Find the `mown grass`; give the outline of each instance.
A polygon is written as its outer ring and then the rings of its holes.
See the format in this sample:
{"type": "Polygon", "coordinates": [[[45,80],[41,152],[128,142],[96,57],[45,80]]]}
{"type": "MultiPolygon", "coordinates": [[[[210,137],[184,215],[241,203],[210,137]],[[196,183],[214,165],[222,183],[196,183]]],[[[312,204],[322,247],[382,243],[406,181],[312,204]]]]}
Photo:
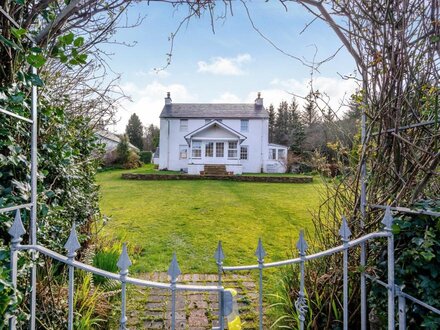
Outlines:
{"type": "Polygon", "coordinates": [[[139,272],[166,271],[171,260],[172,252],[176,252],[182,271],[196,273],[216,272],[216,266],[213,257],[218,240],[222,240],[226,258],[225,265],[256,263],[254,253],[258,238],[262,237],[267,254],[266,261],[279,260],[291,255],[292,247],[296,241],[300,229],[312,230],[310,210],[316,209],[319,203],[319,189],[322,185],[317,177],[313,183],[297,184],[257,183],[218,181],[147,181],[121,180],[121,174],[125,172],[142,173],[151,173],[158,172],[149,166],[134,170],[115,170],[99,173],[98,182],[101,188],[101,212],[112,218],[101,232],[101,237],[109,241],[115,240],[128,242],[129,247],[134,254],[134,264],[130,270],[139,272]]]}

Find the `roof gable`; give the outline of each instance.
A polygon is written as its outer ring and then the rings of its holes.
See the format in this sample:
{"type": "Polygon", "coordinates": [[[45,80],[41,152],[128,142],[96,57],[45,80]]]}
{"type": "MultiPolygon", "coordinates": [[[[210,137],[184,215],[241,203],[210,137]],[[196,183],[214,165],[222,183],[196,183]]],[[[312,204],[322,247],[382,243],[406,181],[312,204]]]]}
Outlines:
{"type": "Polygon", "coordinates": [[[205,138],[203,139],[210,138],[214,139],[223,138],[238,138],[241,142],[245,140],[247,136],[245,136],[219,121],[213,120],[197,129],[191,132],[184,137],[189,142],[190,139],[195,138],[205,138]]]}

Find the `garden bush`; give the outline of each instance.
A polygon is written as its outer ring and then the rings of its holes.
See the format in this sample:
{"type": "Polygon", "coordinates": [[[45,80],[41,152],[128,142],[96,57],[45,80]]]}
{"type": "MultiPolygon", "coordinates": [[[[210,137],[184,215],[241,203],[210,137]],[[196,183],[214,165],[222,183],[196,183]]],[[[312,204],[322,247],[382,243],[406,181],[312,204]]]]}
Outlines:
{"type": "MultiPolygon", "coordinates": [[[[395,236],[395,282],[403,291],[432,306],[440,308],[440,218],[426,215],[398,214],[395,218],[393,229],[395,236]]],[[[440,316],[433,313],[422,307],[407,300],[407,326],[411,329],[440,329],[440,316]]],[[[369,304],[372,310],[370,315],[377,323],[379,327],[385,327],[387,323],[387,290],[381,286],[373,283],[369,298],[369,304]]],[[[374,265],[378,275],[386,279],[387,265],[387,257],[386,248],[374,245],[371,247],[380,250],[379,256],[374,265]]],[[[425,200],[417,203],[414,208],[440,212],[440,201],[425,200]]]]}
{"type": "Polygon", "coordinates": [[[140,157],[140,160],[145,164],[150,164],[152,159],[152,152],[150,151],[143,151],[139,153],[140,157]]]}
{"type": "MultiPolygon", "coordinates": [[[[38,230],[37,234],[39,243],[60,253],[65,254],[64,244],[67,240],[72,223],[76,223],[80,242],[85,243],[91,238],[90,225],[99,218],[98,195],[98,187],[94,181],[99,162],[99,156],[102,151],[91,128],[89,128],[87,119],[66,115],[65,108],[51,105],[42,98],[38,106],[39,111],[38,168],[38,230]]],[[[31,134],[28,124],[16,120],[6,115],[0,114],[0,193],[0,208],[30,202],[30,140],[31,134]]],[[[29,101],[20,90],[2,88],[0,92],[3,96],[0,102],[1,107],[25,116],[29,108],[29,101]]],[[[0,250],[7,251],[10,238],[7,232],[13,220],[14,213],[2,213],[0,217],[0,250]]],[[[37,309],[37,319],[40,327],[45,327],[49,324],[56,324],[57,320],[42,310],[37,309]]],[[[23,273],[19,278],[18,288],[22,293],[28,292],[26,279],[29,268],[23,263],[20,268],[23,273]]],[[[9,255],[0,259],[0,267],[4,275],[9,266],[9,255]]],[[[25,229],[29,229],[29,211],[21,211],[25,229]]],[[[37,293],[38,300],[44,299],[44,304],[52,304],[54,310],[56,303],[37,293]]],[[[0,302],[9,299],[8,290],[0,290],[0,302]]],[[[66,279],[62,269],[58,267],[58,277],[66,279]]],[[[24,262],[27,255],[23,254],[19,262],[24,262]]],[[[23,238],[26,243],[29,232],[28,231],[23,238]]],[[[28,295],[23,298],[23,303],[27,303],[28,295]]],[[[23,319],[24,312],[18,316],[23,319]]],[[[45,279],[41,281],[43,288],[45,279]]]]}

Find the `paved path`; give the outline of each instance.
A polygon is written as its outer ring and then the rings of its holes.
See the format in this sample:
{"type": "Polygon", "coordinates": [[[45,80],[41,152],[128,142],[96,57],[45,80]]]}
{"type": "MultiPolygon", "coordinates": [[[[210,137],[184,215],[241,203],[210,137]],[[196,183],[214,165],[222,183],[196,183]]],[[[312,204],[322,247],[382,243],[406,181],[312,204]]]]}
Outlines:
{"type": "MultiPolygon", "coordinates": [[[[170,329],[171,302],[171,294],[169,290],[136,288],[132,287],[129,292],[128,313],[128,320],[127,325],[129,329],[170,329]]],[[[177,292],[176,301],[176,329],[206,330],[218,325],[218,293],[177,292]]],[[[258,329],[258,314],[257,310],[258,292],[255,283],[251,277],[247,275],[232,274],[223,276],[224,287],[236,289],[238,293],[237,298],[240,314],[244,329],[258,329]]],[[[184,284],[207,285],[216,285],[217,276],[210,274],[185,274],[179,279],[179,283],[184,284]]],[[[166,273],[152,273],[138,276],[136,277],[154,281],[167,282],[168,280],[166,273]]]]}

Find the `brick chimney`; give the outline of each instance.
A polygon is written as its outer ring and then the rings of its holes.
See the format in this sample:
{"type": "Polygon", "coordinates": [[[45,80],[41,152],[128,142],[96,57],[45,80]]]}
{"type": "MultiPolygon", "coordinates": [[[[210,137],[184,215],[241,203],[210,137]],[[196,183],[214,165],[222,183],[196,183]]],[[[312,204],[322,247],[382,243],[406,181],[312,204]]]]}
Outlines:
{"type": "Polygon", "coordinates": [[[165,105],[170,105],[172,104],[172,100],[170,96],[170,92],[167,92],[167,97],[165,99],[165,105]]]}
{"type": "Polygon", "coordinates": [[[263,105],[263,98],[261,98],[261,94],[262,93],[258,92],[257,97],[255,100],[255,106],[258,107],[262,107],[263,105]]]}

